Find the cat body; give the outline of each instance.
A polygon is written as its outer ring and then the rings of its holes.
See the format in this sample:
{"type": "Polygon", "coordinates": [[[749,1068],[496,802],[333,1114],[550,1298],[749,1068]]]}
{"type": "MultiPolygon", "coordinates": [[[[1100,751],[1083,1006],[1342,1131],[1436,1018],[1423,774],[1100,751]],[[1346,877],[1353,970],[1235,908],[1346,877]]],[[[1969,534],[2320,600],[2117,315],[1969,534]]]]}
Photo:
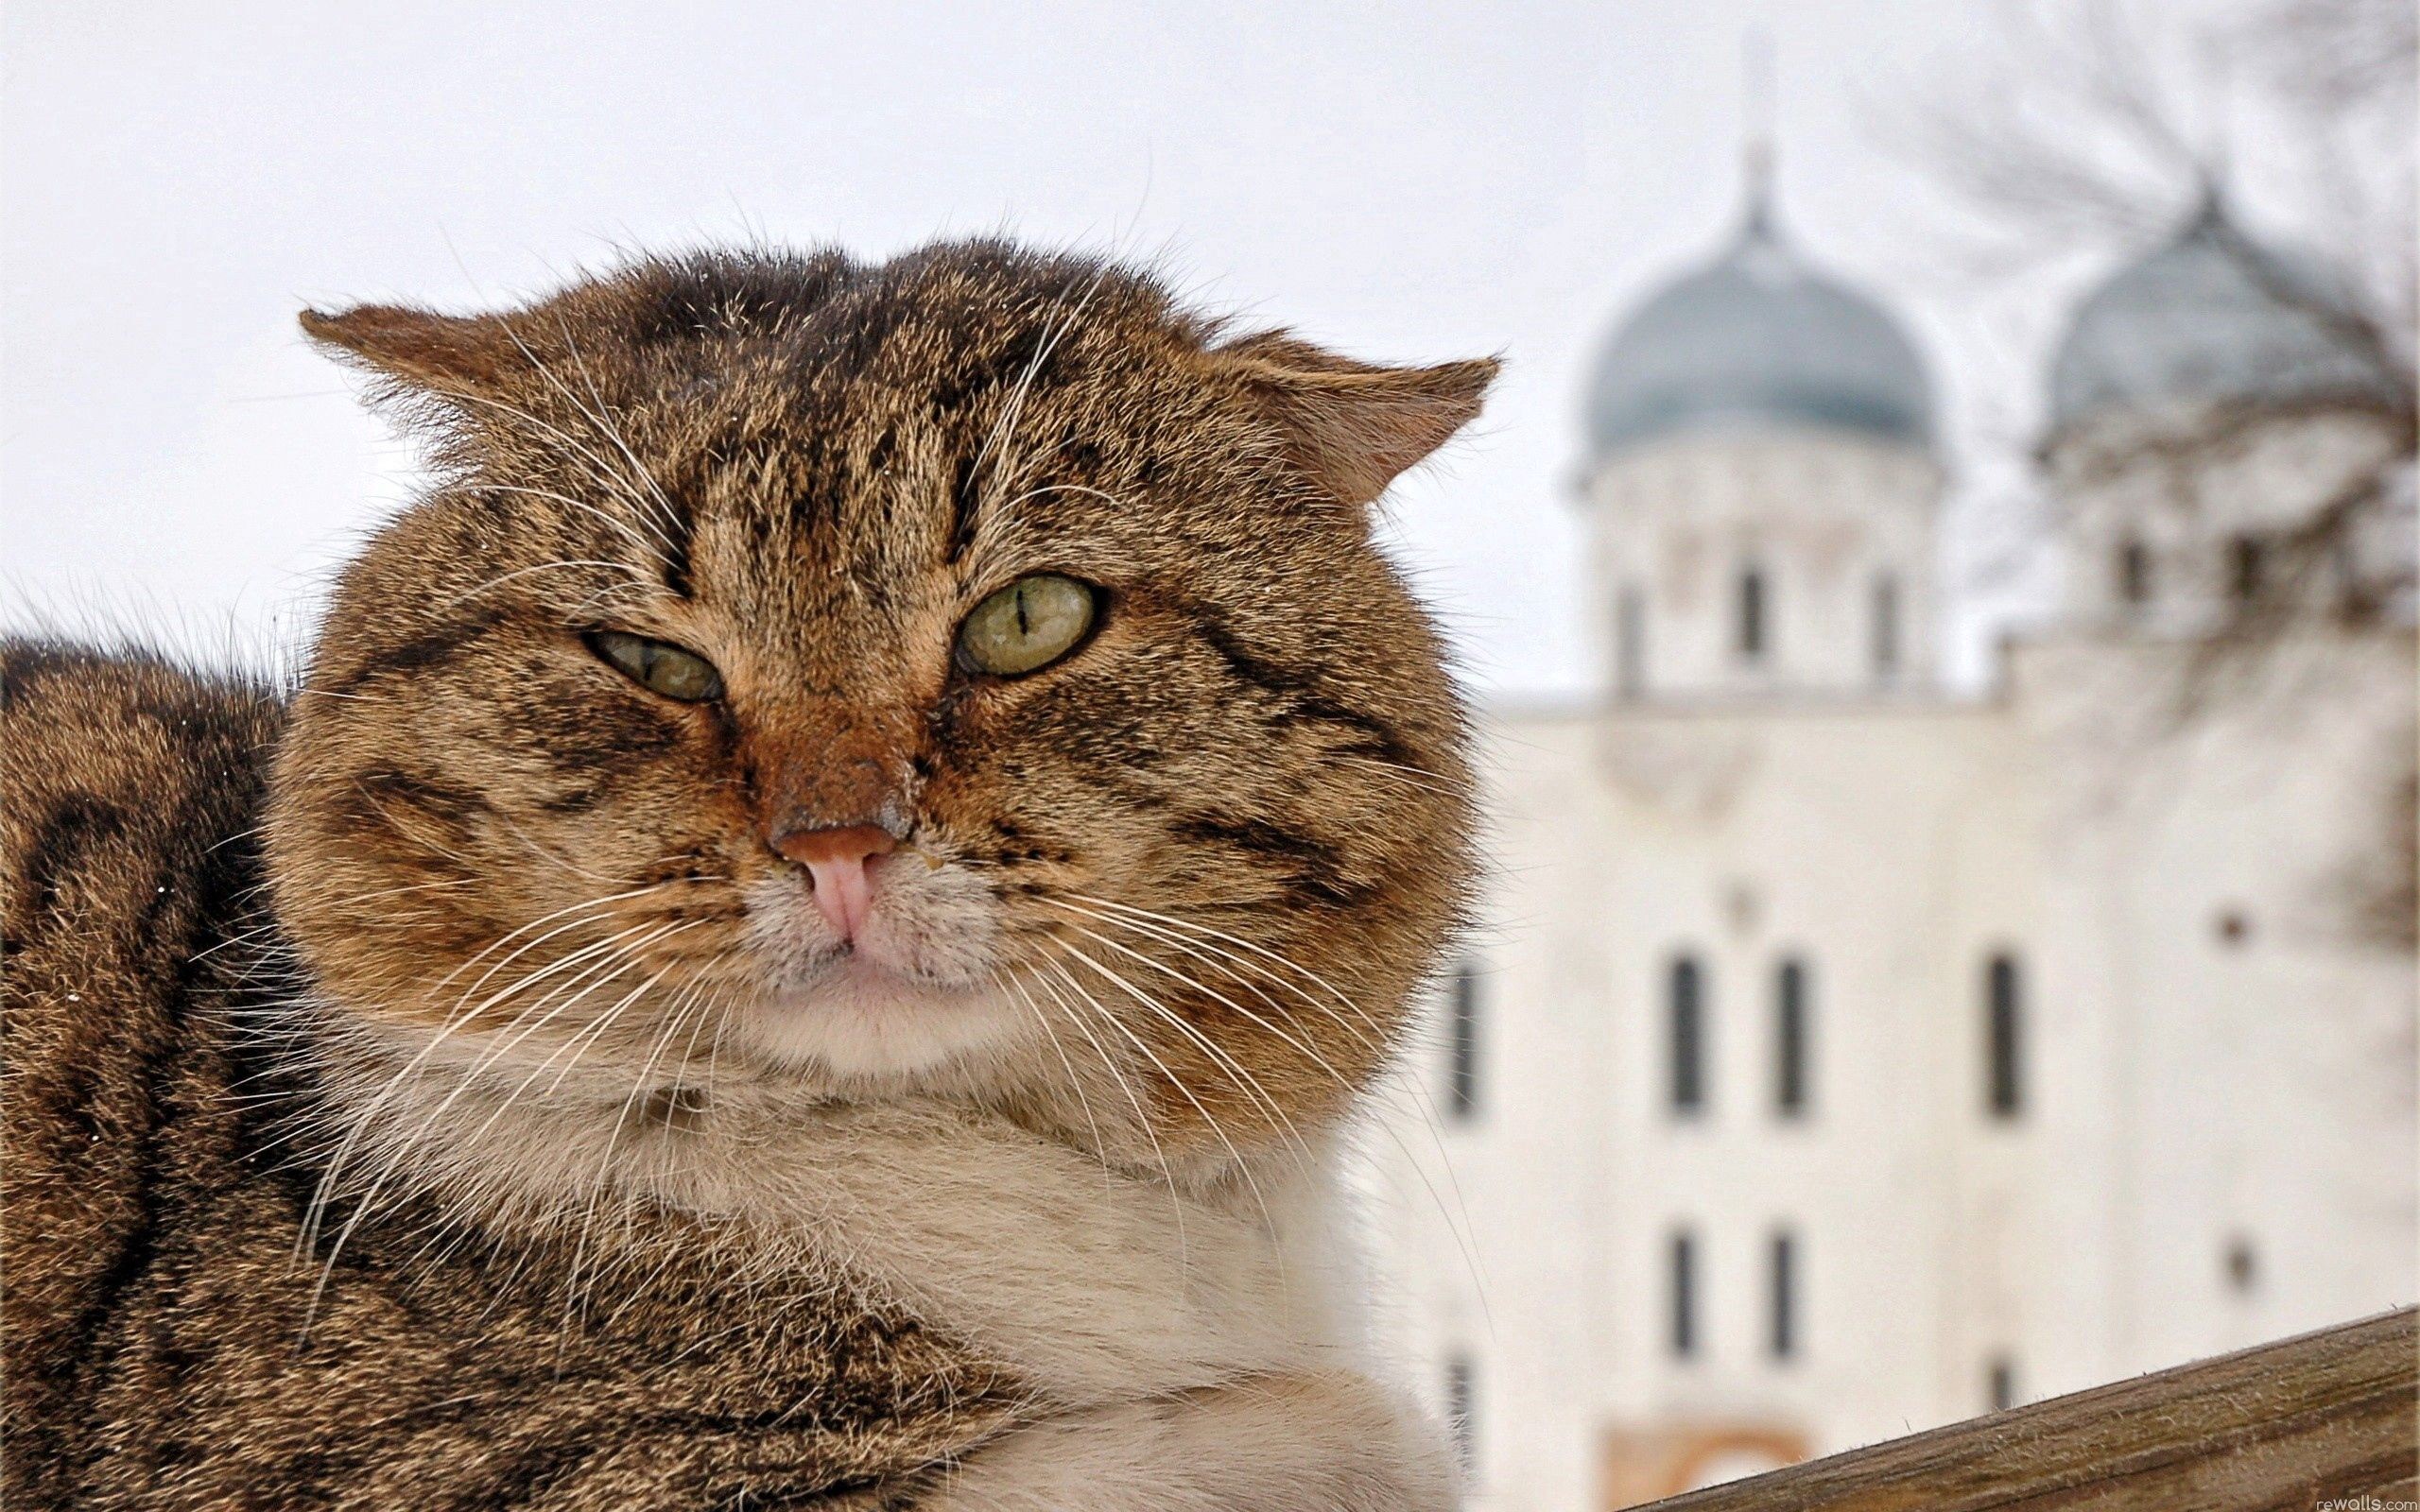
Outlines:
{"type": "Polygon", "coordinates": [[[1367,540],[1366,506],[1473,413],[1489,368],[1369,369],[1277,335],[1225,341],[1138,274],[976,242],[877,264],[754,253],[642,264],[507,317],[451,318],[381,307],[305,320],[431,440],[440,481],[346,571],[302,686],[289,696],[138,657],[12,645],[6,673],[6,1469],[12,1505],[1438,1507],[1453,1495],[1438,1434],[1376,1377],[1358,1345],[1332,1181],[1334,1135],[1400,1038],[1406,1000],[1450,928],[1469,839],[1460,717],[1426,622],[1367,540]]]}

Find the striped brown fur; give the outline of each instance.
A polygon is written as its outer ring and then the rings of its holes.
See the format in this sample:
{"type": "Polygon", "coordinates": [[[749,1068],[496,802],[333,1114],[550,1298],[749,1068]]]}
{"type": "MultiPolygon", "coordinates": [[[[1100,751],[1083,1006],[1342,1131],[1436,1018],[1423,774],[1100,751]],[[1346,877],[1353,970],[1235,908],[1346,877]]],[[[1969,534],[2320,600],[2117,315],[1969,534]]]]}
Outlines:
{"type": "Polygon", "coordinates": [[[139,1509],[456,1508],[792,1505],[886,1482],[980,1441],[1009,1419],[1007,1383],[898,1313],[829,1289],[828,1276],[769,1293],[719,1237],[662,1218],[585,1262],[631,1280],[610,1304],[565,1327],[569,1247],[561,1235],[449,1231],[418,1201],[354,1235],[305,1335],[319,1268],[293,1253],[318,1172],[283,1142],[318,1095],[306,1070],[281,1066],[282,1030],[246,1023],[245,1010],[278,997],[280,984],[251,979],[274,953],[236,938],[260,925],[259,802],[284,712],[265,690],[150,662],[18,644],[7,653],[6,937],[6,1496],[8,1505],[139,1509]],[[754,1326],[730,1330],[735,1305],[754,1326]]]}
{"type": "Polygon", "coordinates": [[[1428,621],[1369,536],[1377,493],[1472,416],[1494,365],[1373,369],[1277,334],[1233,336],[1132,269],[982,242],[941,244],[883,264],[758,251],[643,261],[505,316],[450,318],[381,305],[304,320],[429,447],[435,480],[342,574],[302,685],[292,696],[147,660],[27,644],[9,650],[7,709],[7,1483],[12,1506],[764,1506],[892,1498],[1052,1407],[1052,1388],[845,1262],[821,1263],[761,1215],[699,1195],[756,1145],[712,1143],[727,1121],[780,1129],[790,1109],[911,1105],[1008,1130],[1206,1203],[1309,1147],[1381,1073],[1467,893],[1472,864],[1462,716],[1428,621]],[[877,802],[903,845],[883,862],[894,960],[799,934],[804,877],[766,838],[781,822],[864,823],[877,802]],[[1093,584],[1099,619],[1063,661],[1016,679],[981,676],[952,651],[959,624],[988,593],[1045,570],[1093,584]],[[678,703],[632,684],[593,650],[603,630],[686,646],[719,669],[721,696],[678,703]],[[596,1154],[497,1156],[494,1130],[588,1129],[596,1154]]]}

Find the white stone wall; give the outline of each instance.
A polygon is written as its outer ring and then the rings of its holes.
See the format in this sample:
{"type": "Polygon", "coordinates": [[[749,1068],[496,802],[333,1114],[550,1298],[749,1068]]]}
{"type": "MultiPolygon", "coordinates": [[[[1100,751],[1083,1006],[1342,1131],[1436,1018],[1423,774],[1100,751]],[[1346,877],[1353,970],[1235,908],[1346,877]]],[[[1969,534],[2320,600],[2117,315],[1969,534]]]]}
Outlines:
{"type": "Polygon", "coordinates": [[[1428,1107],[1399,1105],[1376,1212],[1413,1352],[1433,1383],[1457,1352],[1474,1363],[1481,1507],[1590,1506],[1605,1433],[1736,1423],[1786,1427],[1822,1452],[1988,1410],[1996,1360],[2030,1400],[2400,1304],[2413,1296],[2411,956],[2345,937],[2332,887],[2334,859],[2375,841],[2376,817],[2360,806],[2411,734],[2411,644],[2380,634],[2307,649],[2330,674],[2296,710],[2220,718],[2189,738],[2163,738],[2152,693],[2178,665],[2173,649],[2083,640],[2024,648],[2004,700],[1962,706],[1634,712],[1500,720],[1487,756],[1499,866],[1493,919],[1474,949],[1484,974],[1477,1117],[1443,1125],[1441,1047],[1417,1061],[1428,1107]],[[1682,1119],[1668,1107],[1668,964],[1685,948],[1706,970],[1710,1107],[1682,1119]],[[1985,963],[2004,950],[2021,966],[2023,1108],[2008,1121],[1985,1108],[1985,963]],[[1812,971],[1811,1110],[1791,1122],[1773,1109],[1775,966],[1791,954],[1812,971]],[[1685,1361],[1669,1351],[1668,1235],[1684,1224],[1699,1236],[1701,1350],[1685,1361]],[[1782,1225],[1798,1235],[1798,1354],[1771,1358],[1768,1239],[1782,1225]],[[2253,1257],[2248,1286],[2227,1270],[2237,1243],[2253,1257]]]}
{"type": "Polygon", "coordinates": [[[1933,679],[1938,636],[1935,518],[1943,476],[1927,454],[1851,433],[1700,430],[1644,444],[1604,461],[1585,490],[1585,508],[1594,541],[1591,623],[1598,627],[1608,687],[1616,694],[1689,699],[1923,689],[1933,679]],[[1738,580],[1752,565],[1766,582],[1766,648],[1759,658],[1742,655],[1738,633],[1738,580]],[[1875,658],[1875,585],[1886,574],[1896,584],[1896,667],[1885,673],[1875,658]],[[1625,648],[1634,630],[1644,636],[1644,656],[1625,648]]]}
{"type": "Polygon", "coordinates": [[[2032,874],[2003,852],[2031,827],[1992,710],[1936,707],[1760,713],[1656,713],[1506,723],[1491,753],[1503,869],[1498,913],[1478,954],[1486,972],[1481,1112],[1443,1135],[1451,1178],[1427,1165],[1441,1191],[1458,1182],[1485,1297],[1421,1192],[1387,1207],[1389,1252],[1406,1256],[1431,1360],[1466,1349],[1478,1357],[1481,1506],[1591,1505],[1603,1432],[1676,1423],[1784,1424],[1823,1451],[1978,1411],[1981,1366],[1956,1359],[1950,1319],[1973,1299],[1959,1272],[1959,1160],[1982,1093],[1971,1022],[1982,952],[2030,932],[2032,874]],[[1704,964],[1709,1106],[1682,1119],[1668,1106],[1668,964],[1684,949],[1704,964]],[[1791,954],[1811,972],[1810,1109],[1793,1122],[1774,1108],[1775,968],[1791,954]],[[1682,1225],[1698,1236],[1701,1348],[1686,1361],[1669,1352],[1668,1238],[1682,1225]],[[1798,1351],[1780,1361],[1769,1354],[1771,1236],[1796,1235],[1798,1351]]]}
{"type": "MultiPolygon", "coordinates": [[[[2187,407],[2101,416],[2061,438],[2046,455],[2061,583],[2061,625],[2169,635],[2204,632],[2221,618],[2234,591],[2233,542],[2244,537],[2273,541],[2307,524],[2315,504],[2373,471],[2399,448],[2391,421],[2368,412],[2345,410],[2259,418],[2187,407]],[[2129,603],[2121,588],[2120,553],[2130,541],[2141,548],[2149,599],[2129,603]]],[[[2410,580],[2413,548],[2407,514],[2400,530],[2357,532],[2343,556],[2331,549],[2295,584],[2301,596],[2323,601],[2342,596],[2348,581],[2410,580]]],[[[2271,569],[2282,575],[2290,564],[2280,556],[2271,569]]]]}
{"type": "MultiPolygon", "coordinates": [[[[1478,1508],[1528,1511],[1600,1505],[1610,1437],[1635,1445],[1758,1427],[1824,1452],[1988,1410],[1997,1364],[2027,1400],[2410,1302],[2415,1295],[2414,1033],[2420,1004],[2410,946],[2360,935],[2353,887],[2401,822],[2390,800],[2412,759],[2416,668],[2410,627],[2300,635],[2255,663],[2214,664],[2186,636],[2209,605],[2154,623],[2078,593],[2059,627],[2015,644],[1995,696],[1956,703],[1928,689],[1933,471],[1920,456],[1854,439],[1697,436],[1632,453],[1594,480],[1600,623],[1613,627],[1618,583],[1653,589],[1647,696],[1564,713],[1497,713],[1484,752],[1496,871],[1474,958],[1483,972],[1478,1113],[1441,1128],[1443,1055],[1433,1043],[1408,1070],[1427,1097],[1396,1099],[1373,1149],[1374,1219],[1404,1342],[1433,1390],[1455,1357],[1472,1366],[1478,1508]],[[1682,1120],[1668,1107],[1668,966],[1685,948],[1706,969],[1711,1108],[1682,1120]],[[1813,981],[1812,1110],[1793,1123],[1772,1109],[1775,964],[1804,958],[1813,981]],[[2012,1120],[1985,1107],[1987,961],[2005,950],[2020,964],[2024,1101],[2012,1120]],[[1906,565],[1910,686],[1874,687],[1857,585],[1877,561],[1906,565]],[[1772,659],[1745,669],[1730,655],[1730,577],[1750,557],[1775,573],[1772,659]],[[1681,1360],[1669,1349],[1668,1237],[1682,1224],[1698,1235],[1700,1350],[1681,1360]],[[1768,1243],[1780,1225],[1798,1235],[1798,1353],[1771,1358],[1768,1243]]],[[[2221,524],[2278,519],[2275,494],[2322,487],[2359,461],[2360,431],[2255,436],[2181,558],[2206,562],[2221,524]]],[[[2169,507],[2122,467],[2071,502],[2084,562],[2169,507]]],[[[1704,1474],[1754,1469],[1754,1453],[1711,1462],[1704,1474]]]]}
{"type": "Polygon", "coordinates": [[[2098,1108],[2079,1108],[2109,1148],[2107,1295],[2097,1301],[2103,1349],[2043,1384],[2055,1390],[2307,1330],[2412,1300],[2420,1205],[2412,1175],[2414,966],[2409,950],[2365,934],[2355,859],[2379,851],[2412,756],[2415,665],[2409,632],[2299,636],[2249,666],[2208,671],[2190,646],[2078,638],[2024,647],[2013,668],[2031,743],[2051,782],[2043,868],[2052,907],[2047,969],[2108,1081],[2098,1108]],[[2228,1262],[2238,1246],[2251,1264],[2238,1281],[2228,1262]],[[2193,697],[2192,719],[2178,723],[2178,698],[2193,697]]]}

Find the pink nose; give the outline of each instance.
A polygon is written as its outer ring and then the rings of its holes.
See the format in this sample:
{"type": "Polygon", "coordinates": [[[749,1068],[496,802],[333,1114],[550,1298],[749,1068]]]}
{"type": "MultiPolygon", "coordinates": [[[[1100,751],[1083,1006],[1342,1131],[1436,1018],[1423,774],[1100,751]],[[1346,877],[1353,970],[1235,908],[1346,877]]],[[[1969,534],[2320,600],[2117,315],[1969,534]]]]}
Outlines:
{"type": "Polygon", "coordinates": [[[873,883],[868,871],[869,860],[891,852],[897,842],[880,825],[863,824],[787,833],[774,837],[771,843],[777,853],[809,869],[815,905],[843,941],[853,940],[862,929],[873,904],[873,883]]]}

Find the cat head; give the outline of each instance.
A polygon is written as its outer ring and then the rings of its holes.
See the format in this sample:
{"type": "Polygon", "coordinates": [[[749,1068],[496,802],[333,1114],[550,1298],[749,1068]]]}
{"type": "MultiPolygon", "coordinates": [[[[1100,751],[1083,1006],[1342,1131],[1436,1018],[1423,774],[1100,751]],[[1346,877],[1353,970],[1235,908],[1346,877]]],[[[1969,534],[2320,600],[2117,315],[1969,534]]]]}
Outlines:
{"type": "Polygon", "coordinates": [[[1077,1098],[1100,1147],[1264,1141],[1333,1113],[1379,1066],[1473,884],[1464,724],[1432,626],[1370,537],[1378,493],[1475,416],[1495,364],[1370,368],[1274,333],[1232,339],[1134,270],[971,241],[936,245],[883,264],[757,251],[642,262],[511,313],[458,318],[384,305],[302,318],[310,336],[362,368],[428,445],[436,481],[343,571],[277,762],[268,842],[277,914],[323,996],[362,1026],[475,1074],[539,1074],[613,1101],[726,1076],[863,1094],[946,1086],[1044,1108],[1077,1098]]]}

